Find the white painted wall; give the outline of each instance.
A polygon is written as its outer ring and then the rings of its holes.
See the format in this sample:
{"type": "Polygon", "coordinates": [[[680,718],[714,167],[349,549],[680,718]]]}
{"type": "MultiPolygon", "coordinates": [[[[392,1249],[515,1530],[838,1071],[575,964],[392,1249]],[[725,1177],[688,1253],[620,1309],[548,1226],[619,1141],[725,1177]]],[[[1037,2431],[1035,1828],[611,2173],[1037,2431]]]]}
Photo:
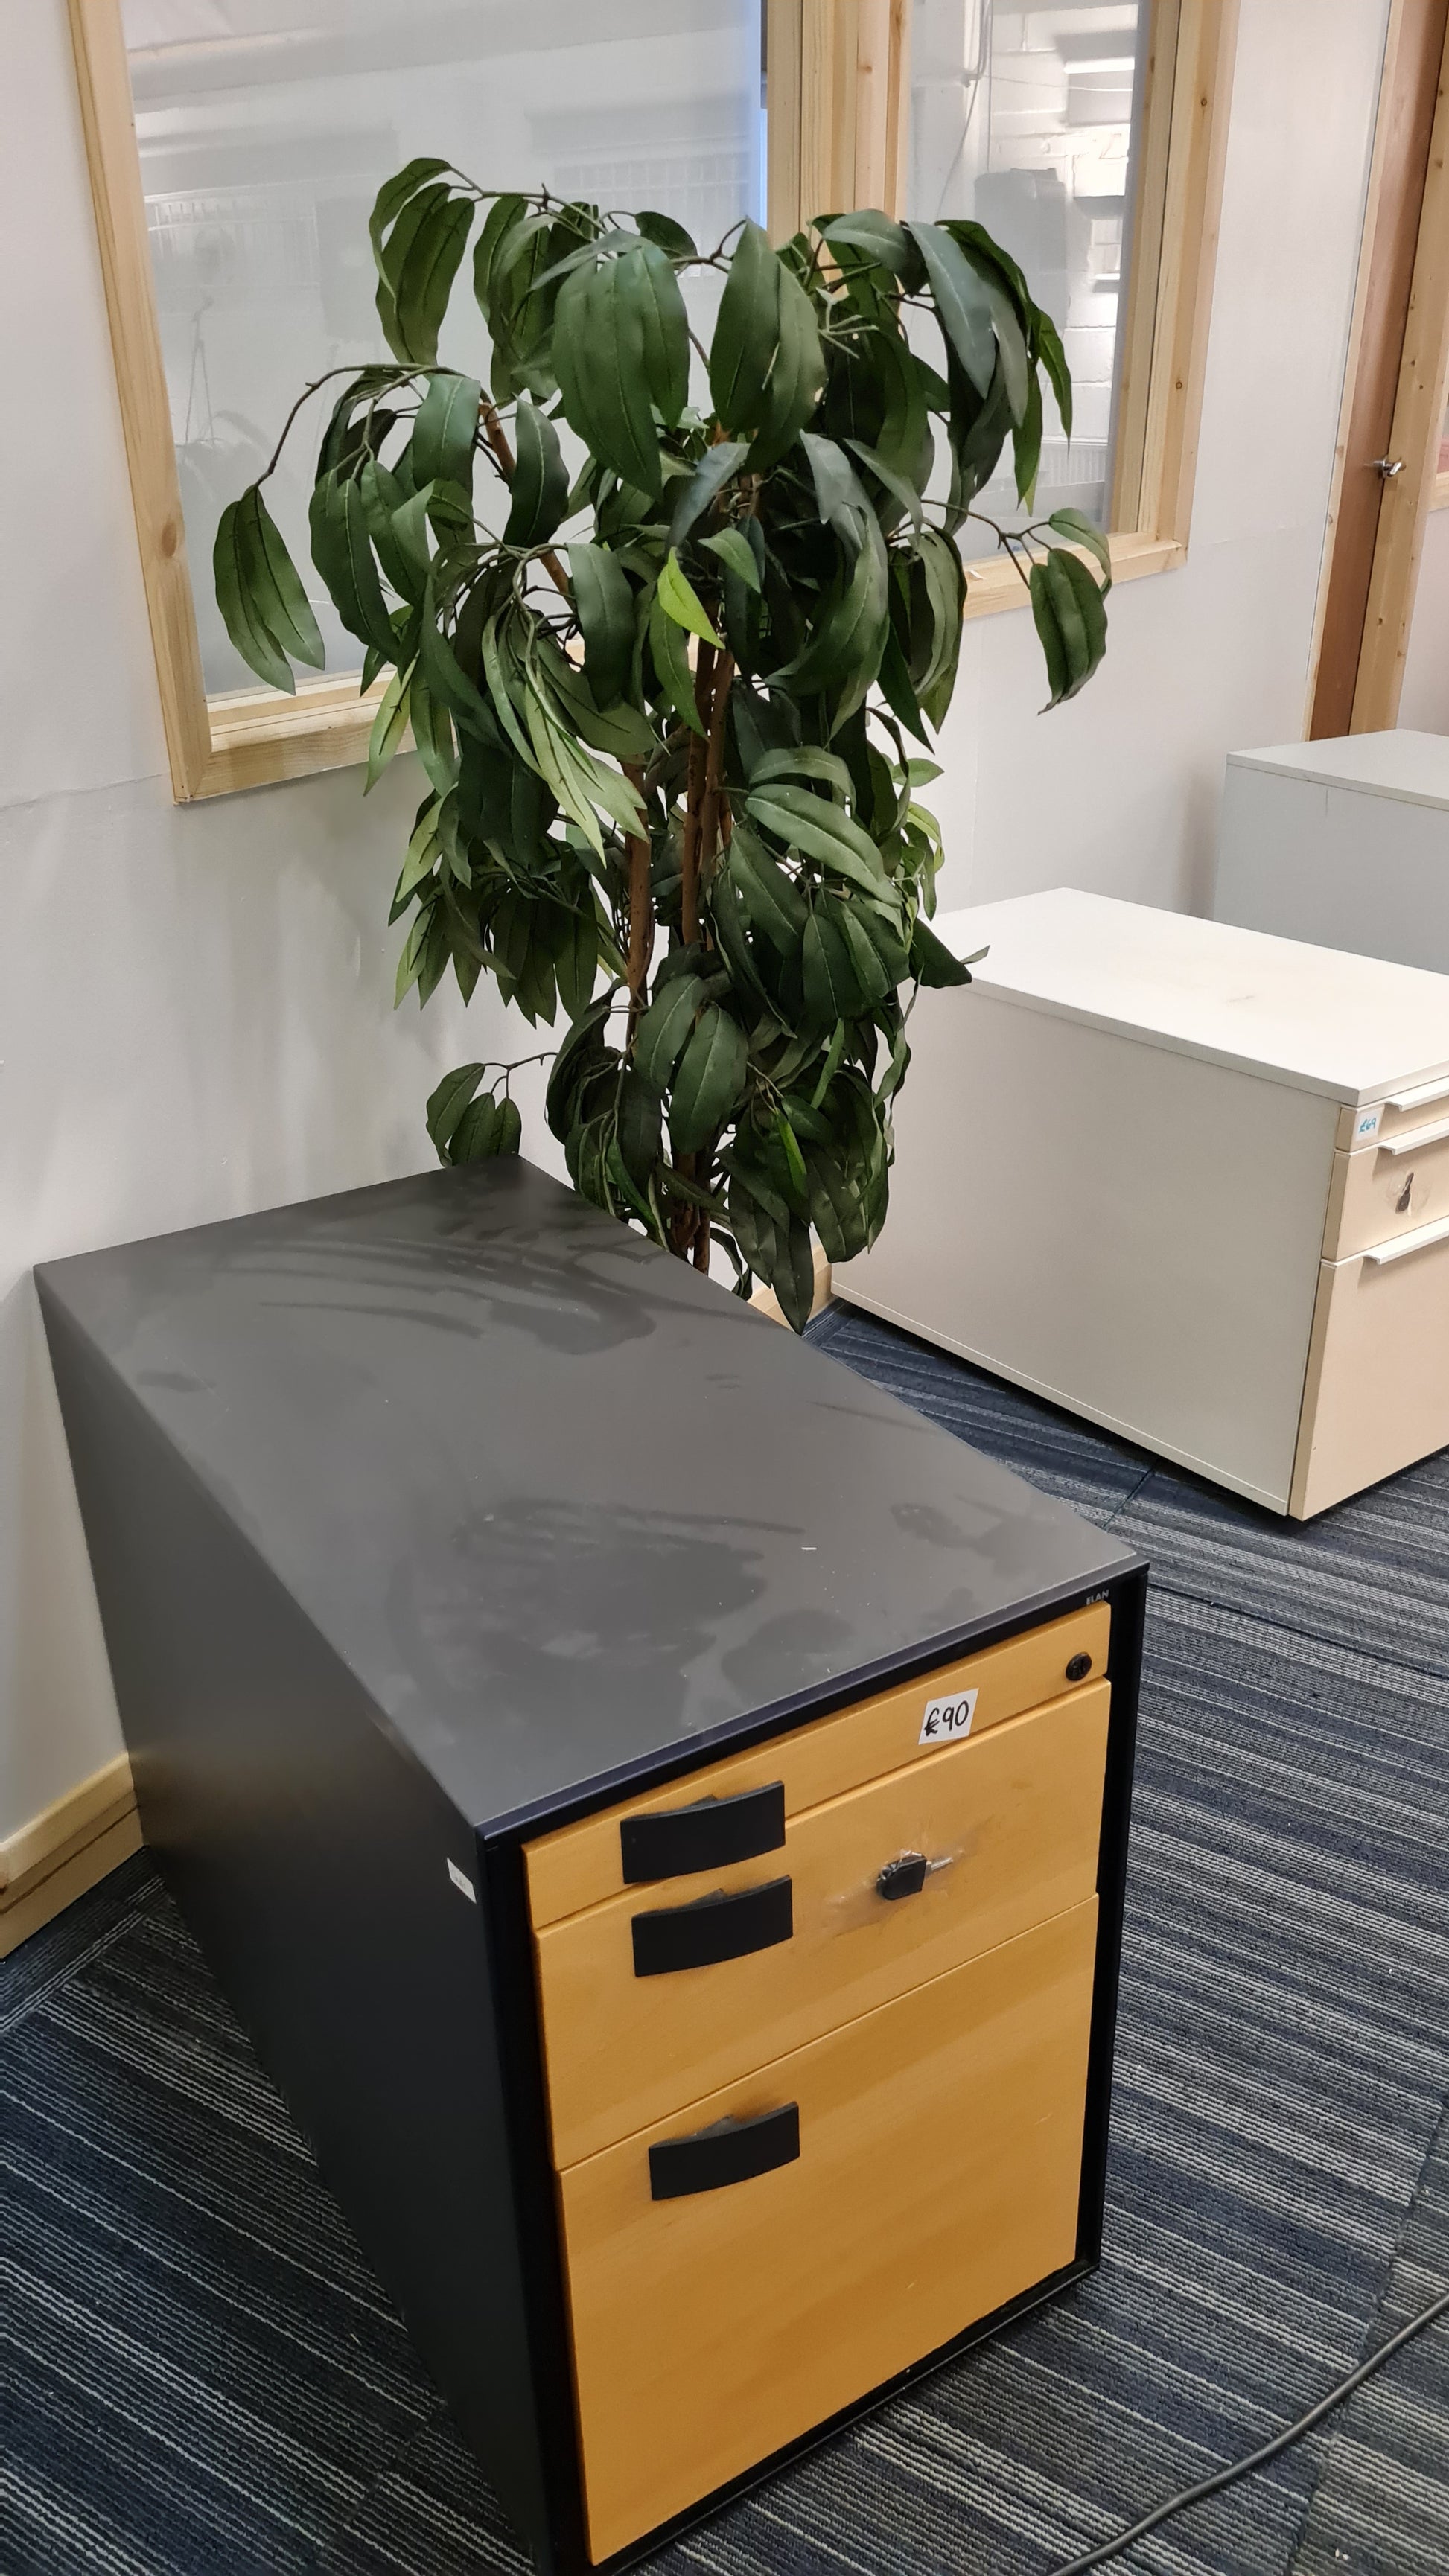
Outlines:
{"type": "MultiPolygon", "coordinates": [[[[0,627],[0,1729],[0,1837],[109,1758],[119,1735],[28,1271],[38,1259],[426,1166],[420,1103],[442,1067],[465,1056],[520,1052],[488,1000],[390,1012],[395,940],[384,921],[414,781],[400,767],[364,808],[354,772],[179,811],[169,800],[62,0],[0,0],[0,234],[10,246],[0,291],[3,345],[25,356],[19,395],[5,407],[6,615],[0,627]]],[[[1065,881],[1143,900],[1206,910],[1223,755],[1230,746],[1288,739],[1299,725],[1386,0],[1245,0],[1190,565],[1113,594],[1111,657],[1086,698],[1040,721],[1040,657],[1024,616],[971,625],[938,797],[950,850],[945,899],[954,905],[1065,881]]],[[[533,1089],[528,1148],[552,1162],[533,1089]]]]}
{"type": "Polygon", "coordinates": [[[1449,507],[1430,512],[1425,533],[1398,722],[1405,729],[1449,734],[1449,507]]]}

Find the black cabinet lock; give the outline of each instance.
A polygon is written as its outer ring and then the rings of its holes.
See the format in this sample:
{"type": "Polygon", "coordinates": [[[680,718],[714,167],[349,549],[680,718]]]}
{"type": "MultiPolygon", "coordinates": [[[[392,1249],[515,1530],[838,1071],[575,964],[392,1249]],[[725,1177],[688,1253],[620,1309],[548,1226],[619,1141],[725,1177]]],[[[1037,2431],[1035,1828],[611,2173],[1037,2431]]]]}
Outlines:
{"type": "Polygon", "coordinates": [[[927,1874],[928,1865],[925,1856],[919,1853],[909,1853],[899,1857],[882,1868],[875,1883],[878,1895],[886,1901],[895,1901],[920,1892],[927,1874]]]}
{"type": "Polygon", "coordinates": [[[1065,1676],[1068,1681],[1074,1683],[1085,1679],[1092,1669],[1092,1657],[1084,1652],[1078,1652],[1070,1658],[1065,1668],[1065,1676]]]}

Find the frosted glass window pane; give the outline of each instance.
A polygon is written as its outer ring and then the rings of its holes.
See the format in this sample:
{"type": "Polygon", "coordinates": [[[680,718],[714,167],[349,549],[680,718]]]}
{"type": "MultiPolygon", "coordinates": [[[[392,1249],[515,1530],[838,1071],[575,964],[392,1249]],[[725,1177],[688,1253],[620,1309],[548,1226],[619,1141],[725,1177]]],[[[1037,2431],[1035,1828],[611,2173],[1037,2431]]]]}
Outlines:
{"type": "MultiPolygon", "coordinates": [[[[264,466],[294,395],[327,369],[388,358],[376,316],[367,217],[379,183],[416,154],[444,155],[481,186],[552,190],[613,206],[654,208],[678,219],[707,248],[744,214],[765,220],[761,0],[423,0],[122,0],[156,291],[207,689],[216,692],[258,685],[231,648],[210,592],[210,560],[219,511],[264,466]]],[[[267,493],[320,619],[330,672],[358,669],[361,648],[340,626],[309,562],[305,509],[327,396],[310,404],[267,493]]],[[[472,371],[486,371],[485,335],[467,297],[465,269],[441,356],[472,371]]]]}
{"type": "MultiPolygon", "coordinates": [[[[1034,295],[1062,331],[1074,388],[1074,432],[1070,451],[1049,393],[1035,515],[1072,505],[1103,526],[1112,480],[1113,419],[1129,244],[1129,219],[1149,0],[1061,0],[1039,7],[1003,6],[999,0],[913,0],[907,212],[923,219],[975,218],[1020,262],[1034,295]]],[[[983,491],[980,507],[1012,525],[1021,519],[1008,470],[983,491]]]]}

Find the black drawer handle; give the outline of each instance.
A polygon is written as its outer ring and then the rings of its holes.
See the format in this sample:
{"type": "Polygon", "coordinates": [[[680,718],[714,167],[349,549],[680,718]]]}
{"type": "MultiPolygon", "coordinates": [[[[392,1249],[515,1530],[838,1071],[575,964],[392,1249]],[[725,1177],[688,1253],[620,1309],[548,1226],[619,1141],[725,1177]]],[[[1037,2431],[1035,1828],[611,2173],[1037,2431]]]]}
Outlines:
{"type": "Polygon", "coordinates": [[[748,2120],[725,2119],[693,2135],[657,2143],[649,2148],[651,2198],[661,2200],[713,2190],[749,2180],[800,2158],[799,2106],[792,2102],[748,2120]]]}
{"type": "Polygon", "coordinates": [[[791,1939],[793,1932],[792,1883],[788,1876],[731,1893],[719,1892],[684,1905],[637,1914],[631,1919],[635,1976],[658,1975],[721,1963],[791,1939]]]}
{"type": "Polygon", "coordinates": [[[628,1885],[716,1869],[781,1848],[785,1842],[784,1783],[773,1782],[728,1798],[707,1797],[681,1807],[622,1818],[620,1827],[623,1880],[628,1885]]]}

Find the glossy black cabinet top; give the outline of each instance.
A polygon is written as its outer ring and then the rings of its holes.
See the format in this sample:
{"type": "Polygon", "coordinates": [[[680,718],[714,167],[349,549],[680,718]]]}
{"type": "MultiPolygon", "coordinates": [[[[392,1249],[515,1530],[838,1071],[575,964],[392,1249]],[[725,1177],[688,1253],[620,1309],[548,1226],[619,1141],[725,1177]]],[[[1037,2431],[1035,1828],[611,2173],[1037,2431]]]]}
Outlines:
{"type": "Polygon", "coordinates": [[[473,1822],[487,1827],[771,1709],[1097,1581],[1133,1561],[1074,1515],[517,1161],[435,1173],[46,1265],[38,1275],[45,1307],[79,1329],[473,1822]]]}

